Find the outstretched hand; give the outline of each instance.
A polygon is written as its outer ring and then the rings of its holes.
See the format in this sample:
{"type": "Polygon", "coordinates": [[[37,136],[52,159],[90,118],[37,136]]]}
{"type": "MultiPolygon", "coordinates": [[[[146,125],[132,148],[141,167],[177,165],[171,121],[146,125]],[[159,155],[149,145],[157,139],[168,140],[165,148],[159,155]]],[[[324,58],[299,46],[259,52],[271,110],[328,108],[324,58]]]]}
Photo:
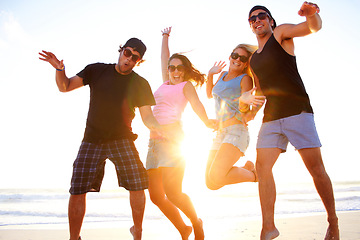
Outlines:
{"type": "Polygon", "coordinates": [[[43,50],[41,53],[38,54],[40,55],[39,59],[50,63],[54,68],[58,69],[62,69],[64,67],[63,60],[59,61],[55,55],[53,53],[49,52],[43,50]]]}
{"type": "Polygon", "coordinates": [[[302,5],[299,11],[298,10],[298,15],[307,17],[312,16],[316,13],[319,13],[320,11],[320,10],[317,4],[305,1],[302,5]]]}
{"type": "Polygon", "coordinates": [[[214,66],[209,70],[209,74],[217,74],[221,72],[226,65],[225,61],[218,61],[220,62],[215,62],[214,66]]]}
{"type": "Polygon", "coordinates": [[[256,89],[256,87],[255,87],[249,91],[242,93],[239,99],[240,102],[257,107],[258,106],[260,106],[264,104],[266,96],[259,96],[253,95],[253,93],[256,89]]]}
{"type": "Polygon", "coordinates": [[[165,35],[171,36],[170,35],[172,27],[167,27],[169,28],[164,28],[166,29],[162,30],[162,34],[165,35]]]}

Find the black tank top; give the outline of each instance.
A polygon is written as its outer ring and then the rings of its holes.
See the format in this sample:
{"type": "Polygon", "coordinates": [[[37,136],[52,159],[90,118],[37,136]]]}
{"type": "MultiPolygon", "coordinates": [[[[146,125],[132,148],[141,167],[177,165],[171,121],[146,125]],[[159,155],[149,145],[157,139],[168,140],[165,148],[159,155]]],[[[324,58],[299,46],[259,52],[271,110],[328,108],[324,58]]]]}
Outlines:
{"type": "Polygon", "coordinates": [[[260,53],[255,52],[251,58],[250,65],[259,80],[261,89],[267,100],[265,105],[263,122],[271,121],[299,114],[302,112],[306,112],[313,113],[309,98],[302,80],[298,71],[295,56],[288,54],[276,40],[273,34],[269,39],[260,53]]]}

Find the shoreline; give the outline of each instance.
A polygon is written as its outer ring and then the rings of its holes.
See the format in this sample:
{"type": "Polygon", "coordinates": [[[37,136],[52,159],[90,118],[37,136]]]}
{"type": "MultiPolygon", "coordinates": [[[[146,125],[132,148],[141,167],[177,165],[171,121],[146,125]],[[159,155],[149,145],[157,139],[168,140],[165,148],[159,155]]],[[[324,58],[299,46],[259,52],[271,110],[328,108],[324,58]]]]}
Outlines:
{"type": "MultiPolygon", "coordinates": [[[[275,239],[282,240],[288,239],[295,240],[317,240],[323,239],[327,228],[326,213],[316,213],[306,215],[304,214],[292,216],[275,216],[276,225],[281,235],[275,239]]],[[[203,219],[205,235],[207,240],[231,240],[244,239],[249,240],[254,239],[259,239],[261,227],[261,218],[248,220],[241,219],[237,222],[231,222],[226,219],[209,220],[203,219]]],[[[16,240],[20,239],[35,240],[40,240],[44,239],[51,240],[63,240],[69,238],[67,223],[65,224],[50,224],[44,227],[44,225],[32,227],[28,225],[6,228],[0,226],[0,240],[16,240]]],[[[84,223],[82,231],[82,240],[100,240],[132,239],[129,230],[131,223],[127,220],[122,222],[84,223]]],[[[143,240],[149,240],[174,239],[179,239],[178,232],[165,217],[160,219],[145,219],[143,226],[143,240]]],[[[341,240],[351,240],[360,239],[360,231],[359,227],[360,211],[350,211],[338,212],[340,232],[341,240]]],[[[193,239],[193,234],[191,234],[189,239],[193,239]]]]}

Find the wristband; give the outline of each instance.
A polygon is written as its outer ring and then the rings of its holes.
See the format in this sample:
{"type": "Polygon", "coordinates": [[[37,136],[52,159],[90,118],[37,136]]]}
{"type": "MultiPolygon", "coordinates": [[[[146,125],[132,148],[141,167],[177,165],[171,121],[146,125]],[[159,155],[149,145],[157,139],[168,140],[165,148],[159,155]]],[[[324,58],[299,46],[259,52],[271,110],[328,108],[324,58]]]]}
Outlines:
{"type": "Polygon", "coordinates": [[[167,33],[162,33],[162,36],[166,35],[169,36],[171,36],[167,33]]]}
{"type": "Polygon", "coordinates": [[[64,66],[60,69],[58,69],[56,68],[57,71],[64,71],[65,70],[65,66],[63,65],[64,66]]]}
{"type": "Polygon", "coordinates": [[[247,107],[242,107],[238,110],[242,113],[245,113],[249,111],[250,110],[250,106],[248,105],[245,106],[247,107]]]}

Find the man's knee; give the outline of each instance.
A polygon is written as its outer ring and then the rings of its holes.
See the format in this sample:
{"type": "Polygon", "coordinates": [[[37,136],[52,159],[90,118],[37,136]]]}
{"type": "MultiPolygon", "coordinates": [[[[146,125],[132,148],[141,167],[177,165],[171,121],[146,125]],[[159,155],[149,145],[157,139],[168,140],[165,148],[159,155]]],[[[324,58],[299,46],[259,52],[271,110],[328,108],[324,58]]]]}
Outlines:
{"type": "Polygon", "coordinates": [[[86,193],[82,194],[70,195],[69,202],[69,204],[73,204],[76,205],[85,203],[86,199],[86,193]]]}
{"type": "Polygon", "coordinates": [[[130,203],[133,204],[138,204],[142,205],[145,204],[145,194],[144,190],[140,190],[142,191],[130,191],[130,203]]]}
{"type": "Polygon", "coordinates": [[[328,177],[327,173],[323,164],[317,164],[319,165],[314,165],[312,166],[308,169],[311,175],[314,179],[319,179],[326,178],[328,177]]]}

